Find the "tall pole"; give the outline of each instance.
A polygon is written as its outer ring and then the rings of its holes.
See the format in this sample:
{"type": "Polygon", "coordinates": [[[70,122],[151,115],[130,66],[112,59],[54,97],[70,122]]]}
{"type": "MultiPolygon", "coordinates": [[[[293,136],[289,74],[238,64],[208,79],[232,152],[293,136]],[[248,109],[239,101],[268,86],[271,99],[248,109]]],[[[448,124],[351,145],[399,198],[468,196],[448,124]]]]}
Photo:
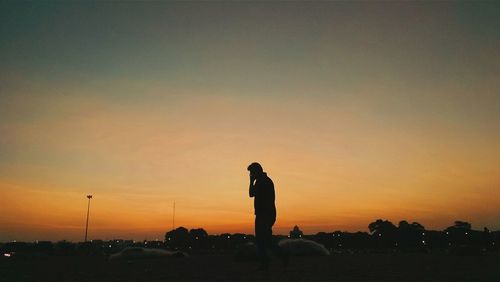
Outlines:
{"type": "Polygon", "coordinates": [[[85,240],[83,241],[87,242],[88,227],[89,217],[90,201],[90,200],[92,197],[92,195],[87,195],[88,201],[88,207],[87,214],[86,225],[85,236],[85,240]]]}
{"type": "Polygon", "coordinates": [[[174,199],[173,206],[173,213],[172,226],[172,230],[174,230],[175,226],[175,201],[174,199]]]}

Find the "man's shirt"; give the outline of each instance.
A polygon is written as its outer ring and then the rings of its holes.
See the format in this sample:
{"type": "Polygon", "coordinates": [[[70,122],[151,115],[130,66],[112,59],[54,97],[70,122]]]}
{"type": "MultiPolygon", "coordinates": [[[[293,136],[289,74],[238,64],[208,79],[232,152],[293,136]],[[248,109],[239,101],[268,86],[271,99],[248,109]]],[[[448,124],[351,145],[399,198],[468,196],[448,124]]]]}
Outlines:
{"type": "Polygon", "coordinates": [[[254,197],[254,203],[255,215],[268,216],[276,216],[275,199],[275,194],[273,181],[264,173],[255,183],[249,191],[250,197],[254,197]]]}

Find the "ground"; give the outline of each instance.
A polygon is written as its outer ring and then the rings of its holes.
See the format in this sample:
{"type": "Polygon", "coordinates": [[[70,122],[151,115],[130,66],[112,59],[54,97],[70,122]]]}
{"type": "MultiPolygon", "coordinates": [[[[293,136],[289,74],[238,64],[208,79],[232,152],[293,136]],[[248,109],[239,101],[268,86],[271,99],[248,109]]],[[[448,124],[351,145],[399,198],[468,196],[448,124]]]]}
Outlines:
{"type": "Polygon", "coordinates": [[[67,257],[11,258],[0,258],[0,282],[19,281],[38,281],[45,282],[56,281],[72,282],[85,281],[146,281],[150,282],[163,281],[302,281],[402,281],[406,282],[417,281],[487,281],[496,282],[500,281],[500,255],[472,256],[455,256],[444,254],[361,254],[349,255],[343,254],[324,257],[293,257],[288,267],[284,268],[278,260],[273,260],[270,271],[266,273],[257,270],[258,266],[256,262],[236,262],[231,255],[193,255],[186,258],[161,258],[130,261],[109,261],[101,257],[85,257],[71,256],[67,257]]]}

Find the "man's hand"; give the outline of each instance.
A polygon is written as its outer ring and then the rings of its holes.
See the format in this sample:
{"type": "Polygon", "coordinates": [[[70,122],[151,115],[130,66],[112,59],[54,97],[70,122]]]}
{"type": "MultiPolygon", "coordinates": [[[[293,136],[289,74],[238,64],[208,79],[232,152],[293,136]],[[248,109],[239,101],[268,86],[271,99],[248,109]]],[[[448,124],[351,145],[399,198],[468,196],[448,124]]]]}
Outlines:
{"type": "Polygon", "coordinates": [[[255,195],[255,190],[254,192],[255,186],[254,188],[255,176],[254,178],[252,174],[251,173],[249,178],[250,180],[249,191],[249,195],[250,197],[254,197],[255,195]]]}
{"type": "Polygon", "coordinates": [[[250,174],[250,184],[252,184],[252,186],[255,181],[255,176],[254,178],[252,174],[250,174]]]}

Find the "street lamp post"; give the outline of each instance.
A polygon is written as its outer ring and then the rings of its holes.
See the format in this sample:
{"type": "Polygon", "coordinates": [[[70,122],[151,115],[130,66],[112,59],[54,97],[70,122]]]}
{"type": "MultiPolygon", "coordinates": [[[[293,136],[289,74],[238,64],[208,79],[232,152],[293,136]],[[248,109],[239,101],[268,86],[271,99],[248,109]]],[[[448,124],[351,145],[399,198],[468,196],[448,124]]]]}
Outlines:
{"type": "Polygon", "coordinates": [[[88,205],[87,216],[86,223],[85,238],[85,242],[87,242],[88,227],[89,217],[90,201],[90,200],[92,197],[92,195],[87,195],[88,201],[88,205]]]}

